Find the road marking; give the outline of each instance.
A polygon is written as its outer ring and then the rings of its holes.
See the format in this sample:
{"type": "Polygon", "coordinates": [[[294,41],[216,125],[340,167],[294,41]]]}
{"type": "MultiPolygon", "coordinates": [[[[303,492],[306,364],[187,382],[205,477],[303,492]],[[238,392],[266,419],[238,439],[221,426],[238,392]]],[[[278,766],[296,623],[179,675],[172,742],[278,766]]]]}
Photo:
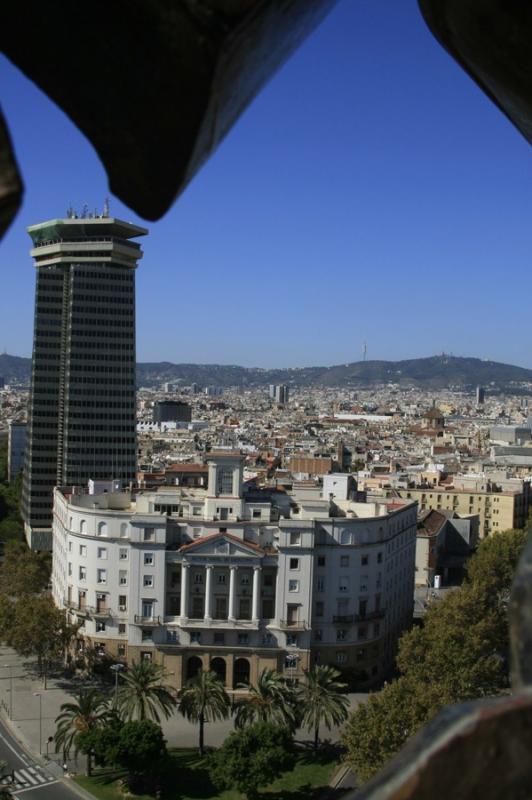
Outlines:
{"type": "Polygon", "coordinates": [[[40,785],[42,786],[24,788],[22,789],[16,789],[15,792],[16,796],[21,795],[27,792],[32,791],[37,791],[38,789],[46,787],[54,784],[59,782],[56,780],[52,780],[46,784],[40,785]]]}
{"type": "Polygon", "coordinates": [[[0,738],[4,743],[17,757],[22,763],[26,763],[23,758],[22,756],[11,744],[2,734],[0,734],[0,738]]]}
{"type": "Polygon", "coordinates": [[[47,782],[48,779],[40,772],[33,766],[32,766],[28,768],[29,772],[33,774],[36,779],[41,783],[47,782]]]}

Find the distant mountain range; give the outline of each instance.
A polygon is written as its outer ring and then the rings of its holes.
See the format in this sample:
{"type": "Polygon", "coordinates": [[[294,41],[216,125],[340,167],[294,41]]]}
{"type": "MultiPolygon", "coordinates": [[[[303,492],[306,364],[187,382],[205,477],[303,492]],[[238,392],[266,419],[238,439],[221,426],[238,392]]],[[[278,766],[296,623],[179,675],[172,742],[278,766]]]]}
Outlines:
{"type": "MultiPolygon", "coordinates": [[[[295,386],[360,387],[392,383],[429,389],[458,388],[472,388],[478,385],[500,389],[517,383],[532,382],[532,370],[482,359],[441,355],[433,357],[398,361],[366,361],[327,367],[316,367],[273,369],[250,368],[228,365],[173,364],[169,362],[141,363],[137,365],[138,386],[153,386],[163,382],[180,382],[184,385],[195,383],[201,386],[213,385],[222,387],[264,385],[272,383],[284,383],[295,386]]],[[[0,354],[0,375],[7,381],[29,381],[32,359],[0,354]]]]}

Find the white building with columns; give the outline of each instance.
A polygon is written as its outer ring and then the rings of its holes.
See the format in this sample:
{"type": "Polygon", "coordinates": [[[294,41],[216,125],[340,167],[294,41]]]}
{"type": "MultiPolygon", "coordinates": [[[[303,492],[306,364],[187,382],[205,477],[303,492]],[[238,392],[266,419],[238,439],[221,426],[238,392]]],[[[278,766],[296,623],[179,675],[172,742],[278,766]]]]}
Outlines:
{"type": "Polygon", "coordinates": [[[81,623],[78,647],[91,646],[125,662],[148,657],[166,666],[178,688],[201,668],[216,670],[230,691],[256,678],[265,667],[274,668],[296,678],[313,662],[332,663],[358,677],[361,687],[383,679],[394,659],[398,636],[412,622],[416,536],[416,503],[402,501],[386,505],[323,496],[319,487],[283,492],[243,487],[243,456],[225,450],[209,455],[207,488],[160,487],[156,490],[129,493],[104,487],[56,489],[54,501],[53,590],[55,602],[81,623]]]}

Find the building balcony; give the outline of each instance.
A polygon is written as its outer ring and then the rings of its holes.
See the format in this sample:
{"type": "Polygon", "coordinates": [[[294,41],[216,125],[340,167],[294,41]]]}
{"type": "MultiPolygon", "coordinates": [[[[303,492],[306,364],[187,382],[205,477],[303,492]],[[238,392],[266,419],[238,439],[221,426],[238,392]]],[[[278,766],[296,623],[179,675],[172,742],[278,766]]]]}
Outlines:
{"type": "Polygon", "coordinates": [[[226,618],[222,619],[211,618],[211,619],[188,617],[190,618],[179,618],[179,624],[182,629],[191,628],[198,628],[222,630],[227,629],[235,629],[258,630],[260,624],[260,620],[244,619],[231,619],[226,618]]]}
{"type": "Polygon", "coordinates": [[[106,619],[114,616],[113,612],[110,608],[106,607],[97,607],[92,609],[92,616],[96,619],[106,619]]]}
{"type": "Polygon", "coordinates": [[[352,615],[333,615],[333,623],[337,623],[348,624],[355,622],[355,615],[351,614],[352,615]]]}
{"type": "Polygon", "coordinates": [[[355,622],[362,622],[375,620],[383,618],[385,616],[386,610],[385,608],[381,608],[364,614],[355,614],[355,622]]]}
{"type": "Polygon", "coordinates": [[[306,621],[298,620],[280,620],[279,624],[279,628],[283,630],[298,631],[309,629],[306,621]]]}
{"type": "Polygon", "coordinates": [[[163,624],[163,619],[159,616],[146,616],[134,614],[134,624],[139,625],[143,627],[155,627],[163,624]]]}

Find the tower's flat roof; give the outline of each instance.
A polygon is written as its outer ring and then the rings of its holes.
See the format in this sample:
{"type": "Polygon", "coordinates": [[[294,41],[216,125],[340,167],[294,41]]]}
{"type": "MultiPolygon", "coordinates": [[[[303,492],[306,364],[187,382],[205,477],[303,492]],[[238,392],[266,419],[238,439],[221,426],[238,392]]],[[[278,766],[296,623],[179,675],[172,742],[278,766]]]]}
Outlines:
{"type": "Polygon", "coordinates": [[[125,239],[133,238],[149,234],[147,229],[112,217],[95,217],[93,218],[77,218],[55,219],[29,226],[27,230],[34,244],[38,245],[45,241],[66,238],[75,234],[76,237],[115,236],[125,239]]]}

